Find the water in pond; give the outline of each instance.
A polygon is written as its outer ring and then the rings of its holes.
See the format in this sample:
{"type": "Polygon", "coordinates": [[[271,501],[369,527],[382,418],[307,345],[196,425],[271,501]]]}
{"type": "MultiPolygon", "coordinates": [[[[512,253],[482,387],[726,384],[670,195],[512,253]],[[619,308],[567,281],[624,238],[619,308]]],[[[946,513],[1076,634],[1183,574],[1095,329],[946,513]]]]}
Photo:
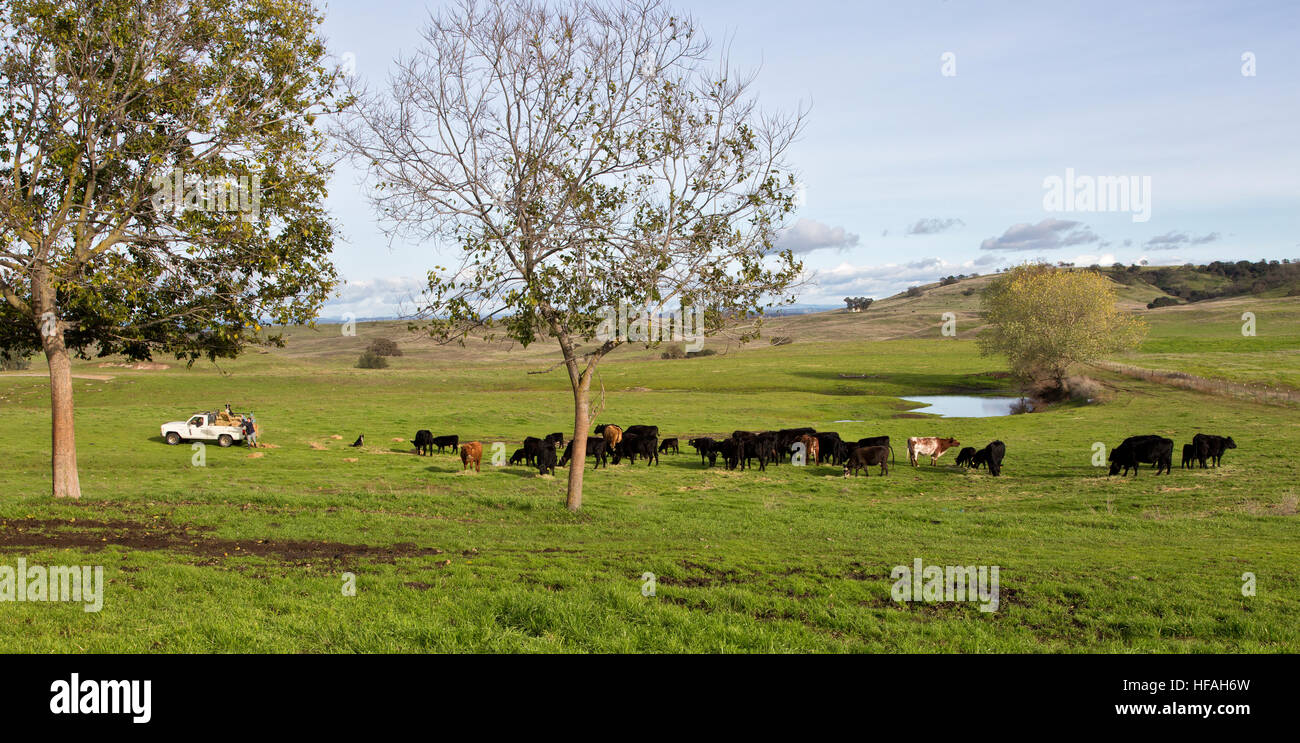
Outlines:
{"type": "Polygon", "coordinates": [[[946,418],[966,417],[973,418],[1005,416],[1011,414],[1011,408],[1021,399],[1014,397],[994,397],[948,395],[944,396],[916,396],[902,399],[912,402],[922,403],[929,406],[916,409],[910,412],[938,415],[946,418]]]}

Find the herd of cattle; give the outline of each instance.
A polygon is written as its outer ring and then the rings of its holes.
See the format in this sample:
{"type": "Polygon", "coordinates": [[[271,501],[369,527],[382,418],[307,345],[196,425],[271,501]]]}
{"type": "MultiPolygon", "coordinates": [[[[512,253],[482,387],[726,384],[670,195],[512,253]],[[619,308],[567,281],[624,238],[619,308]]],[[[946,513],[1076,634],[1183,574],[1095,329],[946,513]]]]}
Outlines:
{"type": "MultiPolygon", "coordinates": [[[[700,457],[702,466],[715,467],[720,457],[727,470],[744,470],[756,464],[761,471],[788,458],[794,463],[839,466],[845,476],[865,472],[869,477],[869,467],[878,467],[884,476],[894,459],[889,436],[866,437],[850,443],[834,432],[818,432],[812,428],[797,428],[774,431],[736,431],[726,438],[698,437],[687,440],[700,457]]],[[[595,469],[626,460],[632,464],[639,458],[658,466],[660,453],[681,454],[677,437],[660,439],[657,425],[635,425],[624,428],[611,424],[599,424],[587,439],[585,450],[595,469]]],[[[1157,474],[1171,472],[1173,440],[1156,435],[1140,435],[1127,438],[1109,454],[1109,475],[1137,473],[1139,463],[1155,464],[1157,474]]],[[[556,467],[565,467],[573,457],[573,441],[565,444],[563,434],[556,432],[541,438],[527,437],[509,459],[511,465],[522,464],[537,468],[540,474],[553,474],[556,467]]],[[[417,455],[432,455],[433,450],[459,452],[463,471],[472,466],[479,472],[484,447],[477,441],[461,444],[457,435],[435,436],[428,430],[418,430],[413,440],[417,455]]],[[[1238,448],[1231,437],[1197,433],[1182,449],[1182,468],[1218,466],[1225,450],[1238,448]]],[[[978,451],[973,447],[960,448],[955,464],[972,468],[986,467],[991,475],[1000,476],[1006,449],[1004,442],[996,439],[978,451]]],[[[934,466],[947,450],[961,446],[955,438],[915,437],[907,439],[908,462],[915,467],[927,455],[934,466]]]]}
{"type": "MultiPolygon", "coordinates": [[[[1131,468],[1136,476],[1139,463],[1155,464],[1157,476],[1163,471],[1167,474],[1171,474],[1172,456],[1174,443],[1171,439],[1155,435],[1140,435],[1127,438],[1117,447],[1111,451],[1109,474],[1114,475],[1123,470],[1123,476],[1131,468]]],[[[1206,434],[1195,434],[1192,442],[1183,446],[1181,468],[1191,468],[1198,464],[1203,469],[1210,465],[1218,467],[1225,450],[1238,448],[1232,437],[1206,434]]]]}

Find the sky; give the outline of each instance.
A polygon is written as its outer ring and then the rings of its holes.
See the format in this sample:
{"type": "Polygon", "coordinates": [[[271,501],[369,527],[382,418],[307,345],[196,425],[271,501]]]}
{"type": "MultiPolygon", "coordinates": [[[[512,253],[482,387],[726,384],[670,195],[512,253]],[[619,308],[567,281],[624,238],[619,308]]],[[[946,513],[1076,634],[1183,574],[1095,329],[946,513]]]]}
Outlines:
{"type": "MultiPolygon", "coordinates": [[[[711,0],[674,3],[714,40],[728,43],[733,63],[759,71],[754,88],[764,109],[810,108],[807,129],[788,154],[801,183],[800,207],[781,234],[781,245],[796,251],[812,279],[799,304],[840,304],[845,296],[883,297],[952,274],[986,273],[1027,261],[1171,264],[1300,258],[1300,2],[982,2],[927,0],[884,2],[711,0]],[[1115,179],[1089,203],[1087,195],[1101,178],[1115,179]],[[1129,189],[1127,204],[1118,198],[1119,178],[1129,189]]],[[[436,244],[389,243],[366,200],[362,173],[343,163],[335,173],[328,204],[342,232],[333,257],[345,284],[323,316],[385,317],[408,313],[441,253],[436,244]]],[[[416,49],[430,11],[447,5],[436,0],[331,0],[323,29],[332,53],[352,64],[362,81],[382,83],[396,54],[416,49]]]]}

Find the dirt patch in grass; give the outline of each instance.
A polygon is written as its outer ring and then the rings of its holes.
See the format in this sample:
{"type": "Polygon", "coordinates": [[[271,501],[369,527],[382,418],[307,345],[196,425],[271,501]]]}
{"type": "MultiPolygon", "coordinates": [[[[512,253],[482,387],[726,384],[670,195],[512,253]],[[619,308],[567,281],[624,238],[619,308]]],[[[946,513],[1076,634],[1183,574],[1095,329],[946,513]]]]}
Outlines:
{"type": "Polygon", "coordinates": [[[420,557],[443,554],[442,549],[421,547],[410,542],[384,546],[317,541],[257,539],[233,540],[210,536],[211,527],[163,522],[144,523],[122,520],[86,520],[0,519],[0,550],[41,548],[58,549],[74,548],[95,551],[114,545],[134,550],[179,552],[209,559],[244,556],[261,557],[288,563],[330,562],[349,565],[363,560],[391,563],[401,557],[420,557]]]}

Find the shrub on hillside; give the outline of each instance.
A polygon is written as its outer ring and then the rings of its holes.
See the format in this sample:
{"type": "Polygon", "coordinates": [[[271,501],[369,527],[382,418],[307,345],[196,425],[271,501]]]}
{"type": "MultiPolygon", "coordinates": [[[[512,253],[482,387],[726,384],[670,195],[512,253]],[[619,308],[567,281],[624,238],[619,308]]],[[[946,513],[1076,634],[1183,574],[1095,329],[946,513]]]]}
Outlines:
{"type": "Polygon", "coordinates": [[[918,286],[912,286],[907,289],[905,295],[908,297],[919,297],[923,295],[923,290],[918,286]]]}
{"type": "Polygon", "coordinates": [[[397,357],[402,356],[402,352],[394,340],[384,338],[376,338],[368,345],[367,351],[378,356],[397,357]]]}
{"type": "Polygon", "coordinates": [[[370,350],[367,350],[360,355],[356,368],[371,369],[381,369],[389,367],[386,359],[370,350]]]}
{"type": "Polygon", "coordinates": [[[1148,309],[1153,309],[1161,307],[1177,305],[1181,303],[1176,298],[1167,296],[1161,296],[1146,305],[1148,309]]]}
{"type": "Polygon", "coordinates": [[[665,349],[661,354],[661,359],[683,359],[687,357],[687,354],[683,346],[673,345],[665,349]]]}

